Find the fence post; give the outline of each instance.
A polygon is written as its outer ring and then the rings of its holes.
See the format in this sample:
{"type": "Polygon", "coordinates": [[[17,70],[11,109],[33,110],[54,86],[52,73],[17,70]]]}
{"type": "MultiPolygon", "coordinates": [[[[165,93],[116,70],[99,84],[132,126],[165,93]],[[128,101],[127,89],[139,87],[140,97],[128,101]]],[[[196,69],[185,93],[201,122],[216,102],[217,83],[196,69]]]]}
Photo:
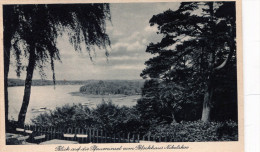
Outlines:
{"type": "Polygon", "coordinates": [[[99,143],[99,130],[97,130],[97,134],[95,135],[97,135],[96,142],[99,143]]]}
{"type": "Polygon", "coordinates": [[[132,139],[133,137],[133,143],[135,143],[135,136],[134,133],[132,139]]]}
{"type": "Polygon", "coordinates": [[[107,143],[107,133],[105,131],[105,143],[107,143]]]}
{"type": "Polygon", "coordinates": [[[54,127],[52,127],[52,139],[56,138],[55,137],[55,131],[56,131],[54,127]]]}
{"type": "MultiPolygon", "coordinates": [[[[80,134],[80,128],[76,128],[76,130],[75,134],[80,134]]],[[[77,141],[80,143],[82,140],[82,138],[79,138],[76,136],[77,141]]]]}
{"type": "MultiPolygon", "coordinates": [[[[72,134],[71,128],[68,128],[67,130],[67,134],[72,134]]],[[[72,138],[70,137],[66,137],[70,140],[72,140],[72,138]]]]}
{"type": "MultiPolygon", "coordinates": [[[[28,129],[30,132],[31,128],[31,125],[28,125],[28,129]]],[[[30,134],[29,132],[28,134],[30,134]]]]}
{"type": "MultiPolygon", "coordinates": [[[[82,143],[86,143],[86,138],[84,138],[86,137],[82,138],[82,143]]],[[[85,134],[85,129],[82,129],[81,133],[82,135],[85,134]]]]}
{"type": "Polygon", "coordinates": [[[46,133],[47,131],[46,135],[46,139],[47,141],[50,140],[49,137],[50,133],[49,132],[49,127],[46,127],[46,133]]]}
{"type": "Polygon", "coordinates": [[[93,142],[92,135],[92,129],[90,129],[90,142],[92,143],[93,142]]]}
{"type": "Polygon", "coordinates": [[[56,133],[54,138],[59,139],[60,139],[60,132],[59,128],[56,128],[56,133]]]}
{"type": "Polygon", "coordinates": [[[74,130],[73,135],[74,133],[74,139],[72,140],[77,141],[78,141],[78,139],[76,135],[77,135],[77,129],[79,129],[75,127],[73,130],[74,130]]]}
{"type": "Polygon", "coordinates": [[[116,142],[116,134],[114,132],[114,139],[113,140],[115,144],[116,142]]]}
{"type": "Polygon", "coordinates": [[[87,135],[86,142],[86,143],[90,143],[89,136],[89,129],[85,129],[87,135]]]}
{"type": "Polygon", "coordinates": [[[161,134],[159,137],[159,142],[161,142],[161,134]]]}
{"type": "Polygon", "coordinates": [[[123,133],[123,140],[122,138],[123,141],[121,142],[125,143],[126,141],[125,137],[125,133],[123,133]]]}
{"type": "Polygon", "coordinates": [[[54,126],[54,133],[53,138],[55,139],[57,134],[56,129],[54,126]]]}
{"type": "Polygon", "coordinates": [[[62,141],[64,138],[64,129],[62,128],[60,128],[61,133],[60,133],[62,141]]]}
{"type": "Polygon", "coordinates": [[[128,138],[127,136],[128,142],[129,144],[130,142],[130,133],[128,133],[128,138]]]}
{"type": "Polygon", "coordinates": [[[96,143],[96,139],[95,132],[97,130],[93,129],[93,143],[96,143]]]}
{"type": "Polygon", "coordinates": [[[103,130],[101,130],[101,143],[103,143],[103,130]]]}
{"type": "Polygon", "coordinates": [[[119,132],[118,137],[119,138],[118,142],[121,143],[121,136],[119,132]]]}
{"type": "MultiPolygon", "coordinates": [[[[41,135],[43,135],[43,128],[41,126],[40,129],[41,135]]],[[[40,142],[43,142],[43,138],[42,139],[41,137],[40,142]]]]}
{"type": "Polygon", "coordinates": [[[54,131],[53,127],[48,128],[50,129],[50,134],[49,132],[50,139],[48,140],[52,140],[53,138],[53,129],[54,131]]]}
{"type": "Polygon", "coordinates": [[[150,138],[151,134],[149,133],[148,137],[148,141],[150,141],[150,138]]]}
{"type": "Polygon", "coordinates": [[[138,132],[137,139],[138,144],[140,141],[140,134],[138,132]]]}
{"type": "Polygon", "coordinates": [[[59,139],[63,138],[62,137],[61,135],[62,133],[61,129],[57,127],[57,134],[56,138],[59,139]]]}

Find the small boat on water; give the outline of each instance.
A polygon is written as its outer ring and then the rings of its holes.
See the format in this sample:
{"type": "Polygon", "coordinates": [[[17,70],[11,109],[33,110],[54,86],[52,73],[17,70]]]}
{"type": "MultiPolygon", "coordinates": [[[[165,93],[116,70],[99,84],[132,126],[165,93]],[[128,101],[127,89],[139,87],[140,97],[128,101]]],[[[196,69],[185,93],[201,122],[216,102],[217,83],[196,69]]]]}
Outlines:
{"type": "Polygon", "coordinates": [[[95,103],[90,102],[88,103],[83,103],[80,105],[85,106],[90,106],[94,104],[95,103]]]}
{"type": "Polygon", "coordinates": [[[37,111],[42,112],[43,112],[47,110],[47,109],[48,108],[45,107],[41,108],[37,111]]]}
{"type": "Polygon", "coordinates": [[[32,108],[32,112],[47,112],[45,111],[50,110],[46,108],[48,107],[43,107],[39,108],[36,108],[38,109],[32,108]]]}
{"type": "Polygon", "coordinates": [[[90,104],[88,103],[82,103],[82,106],[88,106],[90,104]]]}

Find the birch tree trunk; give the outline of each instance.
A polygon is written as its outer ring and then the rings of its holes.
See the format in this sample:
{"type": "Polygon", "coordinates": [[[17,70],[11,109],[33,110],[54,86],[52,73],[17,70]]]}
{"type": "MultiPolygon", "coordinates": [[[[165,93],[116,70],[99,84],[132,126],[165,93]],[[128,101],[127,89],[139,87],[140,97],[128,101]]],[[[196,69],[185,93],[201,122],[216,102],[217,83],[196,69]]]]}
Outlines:
{"type": "Polygon", "coordinates": [[[33,75],[34,70],[36,62],[35,48],[32,45],[30,48],[31,52],[30,54],[29,61],[27,69],[27,73],[26,77],[25,84],[24,94],[23,101],[18,118],[18,125],[21,127],[23,127],[25,122],[26,115],[29,103],[31,92],[31,87],[33,75]]]}
{"type": "Polygon", "coordinates": [[[11,38],[9,39],[10,38],[5,38],[4,41],[4,87],[5,103],[5,124],[7,129],[8,125],[8,117],[9,109],[8,92],[8,75],[9,71],[10,57],[10,52],[11,42],[11,38]]]}

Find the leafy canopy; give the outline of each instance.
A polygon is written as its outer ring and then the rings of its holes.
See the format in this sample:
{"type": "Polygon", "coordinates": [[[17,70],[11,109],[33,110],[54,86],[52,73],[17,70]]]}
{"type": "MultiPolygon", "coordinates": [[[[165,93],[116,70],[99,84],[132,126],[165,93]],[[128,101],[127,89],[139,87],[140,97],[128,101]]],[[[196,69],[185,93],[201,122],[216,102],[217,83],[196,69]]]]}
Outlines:
{"type": "Polygon", "coordinates": [[[46,63],[50,62],[53,73],[53,79],[55,82],[54,65],[54,60],[60,60],[59,50],[56,45],[58,37],[66,33],[69,37],[69,41],[77,52],[82,50],[82,43],[84,44],[90,56],[91,61],[92,60],[91,51],[95,49],[95,46],[106,50],[106,55],[109,56],[106,46],[111,44],[108,35],[106,34],[105,21],[110,19],[110,11],[109,4],[95,4],[77,4],[61,5],[51,4],[43,5],[45,4],[33,5],[8,5],[4,6],[4,15],[7,15],[4,21],[4,29],[7,34],[6,38],[11,36],[11,50],[4,50],[7,51],[12,51],[16,58],[17,76],[20,76],[20,73],[24,66],[22,66],[21,58],[23,55],[28,58],[30,54],[35,54],[36,63],[42,76],[44,76],[43,68],[46,63]]]}

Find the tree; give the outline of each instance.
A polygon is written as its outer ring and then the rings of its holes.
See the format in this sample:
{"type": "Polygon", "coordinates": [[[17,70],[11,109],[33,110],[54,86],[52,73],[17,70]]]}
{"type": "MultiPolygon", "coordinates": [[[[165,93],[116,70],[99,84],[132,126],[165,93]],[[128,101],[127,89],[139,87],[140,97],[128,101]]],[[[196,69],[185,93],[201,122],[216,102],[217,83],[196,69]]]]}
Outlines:
{"type": "MultiPolygon", "coordinates": [[[[110,11],[109,4],[87,4],[53,5],[4,5],[4,50],[5,54],[4,58],[5,62],[5,98],[6,122],[8,119],[8,108],[7,85],[7,81],[9,69],[10,57],[10,52],[13,51],[16,57],[17,76],[20,76],[20,73],[23,67],[21,61],[21,57],[23,56],[28,59],[28,64],[26,67],[26,76],[23,103],[18,118],[18,124],[23,126],[30,98],[32,77],[33,78],[34,69],[39,68],[40,74],[44,77],[44,67],[46,63],[50,63],[53,74],[53,81],[55,86],[54,60],[60,60],[60,56],[59,51],[56,45],[57,38],[63,34],[67,33],[69,37],[69,42],[72,44],[76,51],[82,51],[81,44],[84,43],[92,61],[91,52],[94,50],[95,46],[105,49],[110,43],[108,35],[106,34],[105,25],[105,21],[110,19],[110,11]]],[[[106,50],[106,55],[108,56],[108,52],[106,50]]]]}
{"type": "Polygon", "coordinates": [[[139,100],[138,98],[136,108],[139,112],[142,125],[141,124],[143,130],[146,130],[155,126],[152,125],[163,123],[175,122],[175,118],[171,116],[172,112],[173,111],[169,111],[166,107],[164,103],[162,103],[162,98],[160,94],[160,81],[157,79],[149,79],[151,80],[146,80],[142,89],[142,96],[139,100]]]}
{"type": "MultiPolygon", "coordinates": [[[[186,2],[181,4],[177,11],[168,10],[163,13],[153,16],[150,20],[150,26],[157,25],[158,27],[159,33],[163,35],[161,42],[155,44],[151,42],[145,51],[158,56],[150,59],[145,63],[147,66],[140,75],[143,77],[158,78],[167,83],[175,85],[172,87],[181,92],[182,102],[194,102],[203,100],[202,116],[201,120],[205,122],[210,121],[210,112],[213,105],[213,95],[215,90],[217,75],[222,71],[222,75],[226,75],[227,69],[223,74],[223,69],[229,66],[235,68],[236,59],[235,50],[236,52],[235,31],[235,2],[186,2]]],[[[236,75],[232,75],[232,77],[236,77],[236,75]]]]}

